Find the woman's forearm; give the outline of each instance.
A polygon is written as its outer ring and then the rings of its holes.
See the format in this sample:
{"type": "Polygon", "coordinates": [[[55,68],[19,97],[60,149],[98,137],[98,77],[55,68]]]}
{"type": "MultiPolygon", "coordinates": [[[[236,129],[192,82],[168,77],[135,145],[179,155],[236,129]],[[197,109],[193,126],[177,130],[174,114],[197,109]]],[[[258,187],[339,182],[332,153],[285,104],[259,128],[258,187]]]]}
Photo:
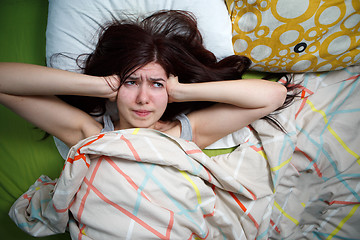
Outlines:
{"type": "Polygon", "coordinates": [[[178,102],[189,101],[210,101],[231,104],[243,108],[263,108],[272,105],[274,109],[281,106],[285,100],[287,91],[285,87],[278,83],[265,80],[255,79],[245,79],[241,80],[198,83],[188,84],[179,84],[173,92],[173,100],[178,102]]]}
{"type": "Polygon", "coordinates": [[[98,96],[104,93],[101,93],[106,90],[106,85],[104,79],[97,77],[50,68],[42,66],[18,63],[0,63],[0,92],[2,93],[14,95],[77,95],[98,96]]]}

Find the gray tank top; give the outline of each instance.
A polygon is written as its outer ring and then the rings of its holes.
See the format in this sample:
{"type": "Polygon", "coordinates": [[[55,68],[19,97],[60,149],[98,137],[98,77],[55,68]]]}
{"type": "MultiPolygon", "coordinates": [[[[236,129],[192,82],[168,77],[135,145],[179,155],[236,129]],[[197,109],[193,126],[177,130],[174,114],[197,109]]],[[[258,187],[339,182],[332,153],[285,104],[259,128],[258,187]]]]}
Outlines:
{"type": "Polygon", "coordinates": [[[180,138],[190,141],[191,141],[193,136],[192,135],[192,129],[190,121],[186,115],[182,113],[175,118],[181,123],[181,133],[180,138]]]}
{"type": "MultiPolygon", "coordinates": [[[[180,121],[181,125],[181,133],[180,138],[190,141],[192,140],[192,130],[190,122],[188,118],[185,114],[181,114],[176,117],[176,120],[180,121]]],[[[54,137],[55,144],[62,158],[66,160],[69,151],[69,147],[60,140],[58,138],[54,137]]],[[[109,115],[104,115],[103,118],[103,123],[104,127],[101,131],[101,133],[112,131],[114,131],[114,126],[109,115]]]]}

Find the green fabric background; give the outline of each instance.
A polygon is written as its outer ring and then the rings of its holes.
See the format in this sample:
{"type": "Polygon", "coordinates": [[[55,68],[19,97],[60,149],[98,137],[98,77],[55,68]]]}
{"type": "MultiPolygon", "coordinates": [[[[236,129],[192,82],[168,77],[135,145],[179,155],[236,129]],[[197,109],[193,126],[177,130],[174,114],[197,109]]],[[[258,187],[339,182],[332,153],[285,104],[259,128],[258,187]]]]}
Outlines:
{"type": "MultiPolygon", "coordinates": [[[[12,221],[8,216],[8,212],[13,202],[25,192],[36,180],[39,176],[43,174],[47,175],[53,179],[59,176],[64,162],[58,153],[53,142],[52,137],[42,140],[44,133],[10,111],[0,104],[0,159],[1,163],[0,174],[0,225],[1,239],[5,240],[30,239],[37,239],[21,231],[12,221]]],[[[45,34],[47,18],[48,0],[0,0],[0,27],[1,31],[0,44],[0,61],[33,63],[31,64],[45,65],[45,34]]],[[[42,239],[70,239],[69,234],[63,234],[41,238],[42,239]]]]}

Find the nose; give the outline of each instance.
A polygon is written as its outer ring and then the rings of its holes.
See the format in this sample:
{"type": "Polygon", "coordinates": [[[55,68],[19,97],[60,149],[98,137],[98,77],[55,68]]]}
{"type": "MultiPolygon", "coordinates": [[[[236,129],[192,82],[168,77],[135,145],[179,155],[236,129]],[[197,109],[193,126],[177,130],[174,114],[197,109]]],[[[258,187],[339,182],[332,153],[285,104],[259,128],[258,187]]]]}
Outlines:
{"type": "Polygon", "coordinates": [[[145,85],[141,85],[143,86],[139,87],[137,95],[136,102],[138,104],[148,104],[149,102],[149,93],[147,87],[145,85]]]}

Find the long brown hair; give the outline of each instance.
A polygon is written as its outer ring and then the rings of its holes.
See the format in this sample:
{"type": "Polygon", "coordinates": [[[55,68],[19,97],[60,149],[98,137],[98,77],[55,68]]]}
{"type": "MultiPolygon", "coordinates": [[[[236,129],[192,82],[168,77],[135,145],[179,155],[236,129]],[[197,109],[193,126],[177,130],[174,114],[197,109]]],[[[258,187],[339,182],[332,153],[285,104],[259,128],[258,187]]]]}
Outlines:
{"type": "MultiPolygon", "coordinates": [[[[110,24],[103,26],[95,51],[87,56],[83,69],[85,74],[100,76],[118,75],[122,83],[137,69],[151,62],[155,62],[161,65],[169,76],[173,75],[178,76],[180,82],[187,83],[241,79],[244,72],[249,68],[251,61],[245,56],[233,55],[218,61],[214,54],[204,47],[202,37],[198,29],[195,17],[189,12],[174,10],[157,12],[141,20],[137,19],[115,20],[110,24]]],[[[61,98],[71,104],[89,113],[97,113],[101,115],[105,112],[105,105],[106,99],[76,96],[62,96],[61,98]]],[[[187,112],[206,107],[214,103],[206,102],[187,102],[185,103],[170,103],[161,119],[170,120],[183,111],[187,112]]]]}

